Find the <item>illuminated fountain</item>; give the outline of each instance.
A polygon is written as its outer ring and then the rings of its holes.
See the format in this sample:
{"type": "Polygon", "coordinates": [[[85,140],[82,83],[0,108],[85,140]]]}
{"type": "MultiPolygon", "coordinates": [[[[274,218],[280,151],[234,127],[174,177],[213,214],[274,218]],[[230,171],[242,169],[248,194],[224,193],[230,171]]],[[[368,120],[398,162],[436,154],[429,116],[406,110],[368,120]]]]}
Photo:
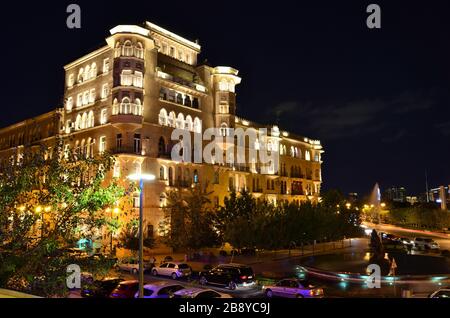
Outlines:
{"type": "Polygon", "coordinates": [[[380,223],[381,201],[381,195],[380,188],[378,183],[376,183],[371,193],[369,200],[370,207],[372,220],[376,219],[378,223],[380,223]]]}

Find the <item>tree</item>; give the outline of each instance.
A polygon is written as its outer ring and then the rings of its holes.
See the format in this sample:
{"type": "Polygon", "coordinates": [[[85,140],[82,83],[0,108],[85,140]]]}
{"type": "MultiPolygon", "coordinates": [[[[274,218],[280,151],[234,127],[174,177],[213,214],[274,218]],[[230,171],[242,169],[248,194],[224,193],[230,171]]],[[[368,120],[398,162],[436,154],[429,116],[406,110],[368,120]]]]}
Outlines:
{"type": "Polygon", "coordinates": [[[43,296],[64,294],[67,290],[65,285],[66,269],[69,264],[79,264],[83,270],[96,274],[104,273],[112,264],[102,257],[81,257],[74,255],[67,248],[82,238],[94,240],[100,236],[100,230],[106,223],[104,211],[125,195],[125,189],[117,184],[115,180],[105,182],[106,174],[114,164],[115,158],[106,153],[94,157],[86,155],[79,150],[75,152],[63,150],[63,142],[59,139],[51,149],[46,145],[27,147],[14,154],[12,158],[0,171],[0,286],[34,292],[43,296]]]}
{"type": "Polygon", "coordinates": [[[211,211],[207,206],[210,204],[209,195],[204,188],[198,185],[188,190],[176,189],[166,193],[167,205],[164,207],[165,219],[161,227],[161,232],[164,233],[163,240],[170,246],[176,250],[180,250],[195,251],[203,247],[209,247],[217,244],[217,235],[213,227],[211,211]]]}
{"type": "MultiPolygon", "coordinates": [[[[120,246],[124,248],[130,250],[136,257],[139,250],[139,219],[132,219],[123,227],[121,233],[119,237],[119,242],[120,246]]],[[[155,241],[153,237],[148,236],[143,239],[143,246],[149,248],[153,248],[155,244],[155,241]]]]}

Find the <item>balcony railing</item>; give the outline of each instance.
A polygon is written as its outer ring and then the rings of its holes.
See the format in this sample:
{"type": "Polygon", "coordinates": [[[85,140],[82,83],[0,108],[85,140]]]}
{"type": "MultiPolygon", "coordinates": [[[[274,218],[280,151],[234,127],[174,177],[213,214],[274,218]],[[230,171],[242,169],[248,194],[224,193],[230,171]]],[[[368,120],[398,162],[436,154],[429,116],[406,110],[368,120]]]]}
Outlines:
{"type": "Polygon", "coordinates": [[[112,151],[113,154],[131,154],[140,155],[142,154],[142,150],[141,148],[131,147],[122,146],[118,147],[115,147],[112,151]]]}

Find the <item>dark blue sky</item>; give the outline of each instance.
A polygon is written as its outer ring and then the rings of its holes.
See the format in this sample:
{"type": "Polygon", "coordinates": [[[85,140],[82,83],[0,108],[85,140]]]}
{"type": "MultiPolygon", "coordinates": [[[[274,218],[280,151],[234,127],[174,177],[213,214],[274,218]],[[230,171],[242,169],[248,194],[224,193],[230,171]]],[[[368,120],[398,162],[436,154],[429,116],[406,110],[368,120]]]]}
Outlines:
{"type": "Polygon", "coordinates": [[[118,24],[137,24],[148,20],[190,39],[199,39],[203,51],[201,59],[207,58],[212,65],[228,65],[239,69],[243,80],[238,89],[238,111],[241,116],[261,122],[277,122],[283,128],[308,137],[321,139],[325,148],[323,172],[324,188],[339,188],[345,191],[369,192],[375,182],[380,182],[381,186],[403,185],[411,192],[423,191],[425,168],[432,186],[450,183],[450,35],[449,2],[436,0],[418,3],[410,1],[294,1],[278,1],[268,4],[252,1],[127,1],[52,1],[14,2],[1,12],[2,46],[0,56],[3,62],[1,82],[5,94],[0,127],[44,112],[61,105],[63,93],[63,65],[102,45],[109,29],[118,24]],[[82,30],[70,30],[65,27],[66,7],[70,3],[79,3],[82,9],[82,30]],[[366,26],[366,6],[374,2],[382,7],[382,30],[369,30],[366,26]]]}

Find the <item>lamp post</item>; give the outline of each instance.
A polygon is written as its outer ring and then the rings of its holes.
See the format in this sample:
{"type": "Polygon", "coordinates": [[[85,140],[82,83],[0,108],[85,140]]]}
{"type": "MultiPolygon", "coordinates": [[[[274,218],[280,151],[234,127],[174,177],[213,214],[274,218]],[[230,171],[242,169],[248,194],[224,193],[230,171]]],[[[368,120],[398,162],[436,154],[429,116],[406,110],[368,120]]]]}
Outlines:
{"type": "Polygon", "coordinates": [[[139,209],[139,298],[143,298],[144,273],[143,258],[143,197],[144,181],[152,181],[156,179],[155,175],[147,174],[133,174],[128,176],[128,179],[135,181],[139,181],[139,190],[140,194],[139,209]]]}

